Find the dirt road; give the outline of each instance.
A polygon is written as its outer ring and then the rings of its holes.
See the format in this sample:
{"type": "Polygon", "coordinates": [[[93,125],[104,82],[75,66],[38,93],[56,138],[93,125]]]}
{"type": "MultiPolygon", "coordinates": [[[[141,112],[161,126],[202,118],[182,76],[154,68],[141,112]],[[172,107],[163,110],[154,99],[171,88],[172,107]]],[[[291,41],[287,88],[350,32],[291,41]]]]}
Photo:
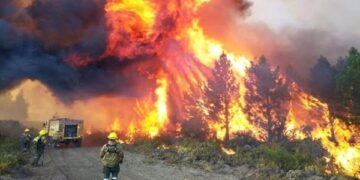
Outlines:
{"type": "MultiPolygon", "coordinates": [[[[30,168],[32,176],[24,179],[39,180],[45,179],[60,180],[90,180],[102,179],[100,159],[98,158],[99,148],[70,148],[66,149],[52,149],[47,151],[45,156],[44,167],[30,168]]],[[[240,179],[231,175],[226,175],[211,173],[200,170],[187,167],[166,164],[162,162],[156,162],[148,163],[146,159],[143,155],[127,152],[125,152],[125,158],[124,162],[121,166],[121,170],[120,179],[123,180],[204,180],[219,180],[217,179],[227,180],[240,179]]]]}

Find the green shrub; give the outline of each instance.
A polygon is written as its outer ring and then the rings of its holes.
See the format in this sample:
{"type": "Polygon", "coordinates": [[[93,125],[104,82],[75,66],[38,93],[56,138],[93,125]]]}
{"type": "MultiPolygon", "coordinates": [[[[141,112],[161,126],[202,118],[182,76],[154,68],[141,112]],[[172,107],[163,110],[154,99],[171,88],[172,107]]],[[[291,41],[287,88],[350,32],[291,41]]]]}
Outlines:
{"type": "Polygon", "coordinates": [[[265,144],[259,145],[254,142],[252,146],[248,145],[237,145],[235,141],[230,142],[230,148],[237,152],[233,155],[228,155],[223,152],[221,148],[223,144],[219,141],[213,140],[202,141],[185,137],[184,139],[179,139],[172,144],[167,144],[158,139],[150,140],[139,140],[133,145],[132,150],[144,152],[152,158],[166,161],[172,163],[188,163],[196,165],[197,167],[202,166],[206,168],[210,166],[219,167],[225,164],[232,166],[236,166],[247,165],[251,168],[256,167],[254,168],[276,169],[285,171],[298,169],[306,171],[308,173],[322,175],[324,174],[325,163],[323,158],[324,156],[324,150],[313,141],[307,140],[292,142],[275,143],[269,145],[265,144]]]}
{"type": "MultiPolygon", "coordinates": [[[[274,144],[270,145],[263,145],[259,147],[264,154],[264,160],[267,165],[275,165],[280,168],[287,171],[290,170],[300,169],[304,169],[307,167],[311,167],[311,165],[315,164],[316,159],[312,159],[311,155],[307,154],[309,153],[304,153],[304,151],[292,151],[292,150],[285,147],[284,145],[280,144],[274,144]]],[[[298,150],[295,145],[293,148],[298,150]]]]}
{"type": "Polygon", "coordinates": [[[193,159],[194,160],[199,161],[204,160],[202,161],[213,162],[219,160],[221,154],[221,150],[220,143],[216,141],[208,141],[204,142],[198,143],[192,148],[191,149],[191,156],[193,159]]]}
{"type": "Polygon", "coordinates": [[[296,156],[287,151],[284,147],[280,146],[281,145],[273,144],[275,145],[267,146],[263,146],[263,147],[265,162],[270,165],[275,165],[282,169],[286,170],[297,169],[300,167],[299,162],[296,156]]]}
{"type": "Polygon", "coordinates": [[[241,165],[246,164],[251,166],[255,166],[260,163],[263,155],[262,151],[260,151],[260,149],[256,147],[249,149],[247,149],[241,146],[240,146],[236,148],[236,152],[235,156],[231,156],[236,160],[237,165],[241,165]]]}
{"type": "Polygon", "coordinates": [[[10,168],[16,165],[26,162],[26,160],[21,151],[20,141],[18,139],[10,138],[0,138],[0,172],[4,172],[10,168]]]}

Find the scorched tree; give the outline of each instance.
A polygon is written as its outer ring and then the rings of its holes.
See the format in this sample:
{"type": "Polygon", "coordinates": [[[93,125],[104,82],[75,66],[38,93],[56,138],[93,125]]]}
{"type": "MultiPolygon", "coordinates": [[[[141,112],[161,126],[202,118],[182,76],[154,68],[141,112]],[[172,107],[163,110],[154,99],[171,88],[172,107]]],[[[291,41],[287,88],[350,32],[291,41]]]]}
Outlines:
{"type": "Polygon", "coordinates": [[[215,65],[212,71],[212,77],[208,79],[207,86],[205,92],[205,96],[207,101],[206,103],[208,111],[209,118],[215,121],[219,122],[223,124],[225,129],[225,143],[228,144],[229,140],[229,133],[230,129],[229,124],[231,116],[230,109],[232,103],[237,101],[240,96],[239,89],[239,85],[234,74],[232,70],[232,66],[230,61],[225,54],[220,55],[220,59],[215,62],[215,65]]]}
{"type": "Polygon", "coordinates": [[[206,122],[206,115],[204,106],[204,102],[203,93],[200,89],[200,92],[196,91],[193,91],[187,94],[186,95],[184,99],[184,111],[185,121],[180,125],[182,126],[181,131],[182,135],[185,137],[195,138],[203,140],[206,139],[208,134],[209,130],[208,126],[206,122]]]}
{"type": "Polygon", "coordinates": [[[286,118],[288,113],[288,105],[290,98],[289,90],[290,84],[288,81],[280,76],[279,67],[273,68],[268,64],[265,57],[261,57],[257,63],[253,63],[251,67],[247,71],[247,76],[245,79],[245,85],[247,90],[245,95],[246,103],[244,109],[248,117],[250,122],[259,127],[265,131],[267,141],[269,142],[280,141],[284,139],[286,118]]]}

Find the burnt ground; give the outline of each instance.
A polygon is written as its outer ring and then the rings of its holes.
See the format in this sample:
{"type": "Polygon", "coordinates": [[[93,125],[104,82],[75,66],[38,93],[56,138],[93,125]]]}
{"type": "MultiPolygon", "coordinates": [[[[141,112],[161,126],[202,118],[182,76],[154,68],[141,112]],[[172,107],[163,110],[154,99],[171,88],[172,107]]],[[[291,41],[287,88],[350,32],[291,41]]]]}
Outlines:
{"type": "MultiPolygon", "coordinates": [[[[0,177],[0,179],[8,180],[13,179],[42,180],[42,179],[63,180],[77,180],[102,179],[102,175],[101,172],[102,168],[99,157],[99,147],[94,148],[73,148],[51,149],[47,150],[45,155],[44,166],[34,168],[27,165],[20,171],[18,173],[17,178],[6,176],[0,177]]],[[[125,180],[194,180],[192,179],[201,180],[225,180],[240,179],[240,178],[230,174],[220,174],[183,166],[179,165],[173,165],[167,164],[161,161],[150,161],[143,155],[130,152],[125,152],[125,159],[121,167],[120,179],[125,180]]]]}

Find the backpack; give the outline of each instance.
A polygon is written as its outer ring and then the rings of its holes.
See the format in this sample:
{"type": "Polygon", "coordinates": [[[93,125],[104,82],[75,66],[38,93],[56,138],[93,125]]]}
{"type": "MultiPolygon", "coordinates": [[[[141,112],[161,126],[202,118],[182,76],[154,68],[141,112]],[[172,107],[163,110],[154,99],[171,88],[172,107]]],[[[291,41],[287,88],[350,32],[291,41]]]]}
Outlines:
{"type": "Polygon", "coordinates": [[[123,162],[124,154],[120,148],[118,148],[118,144],[109,145],[111,144],[106,144],[106,153],[117,153],[119,157],[119,163],[122,163],[123,162]]]}
{"type": "Polygon", "coordinates": [[[119,152],[118,147],[117,149],[117,144],[112,145],[108,144],[106,144],[106,152],[113,153],[115,153],[119,152]]]}

